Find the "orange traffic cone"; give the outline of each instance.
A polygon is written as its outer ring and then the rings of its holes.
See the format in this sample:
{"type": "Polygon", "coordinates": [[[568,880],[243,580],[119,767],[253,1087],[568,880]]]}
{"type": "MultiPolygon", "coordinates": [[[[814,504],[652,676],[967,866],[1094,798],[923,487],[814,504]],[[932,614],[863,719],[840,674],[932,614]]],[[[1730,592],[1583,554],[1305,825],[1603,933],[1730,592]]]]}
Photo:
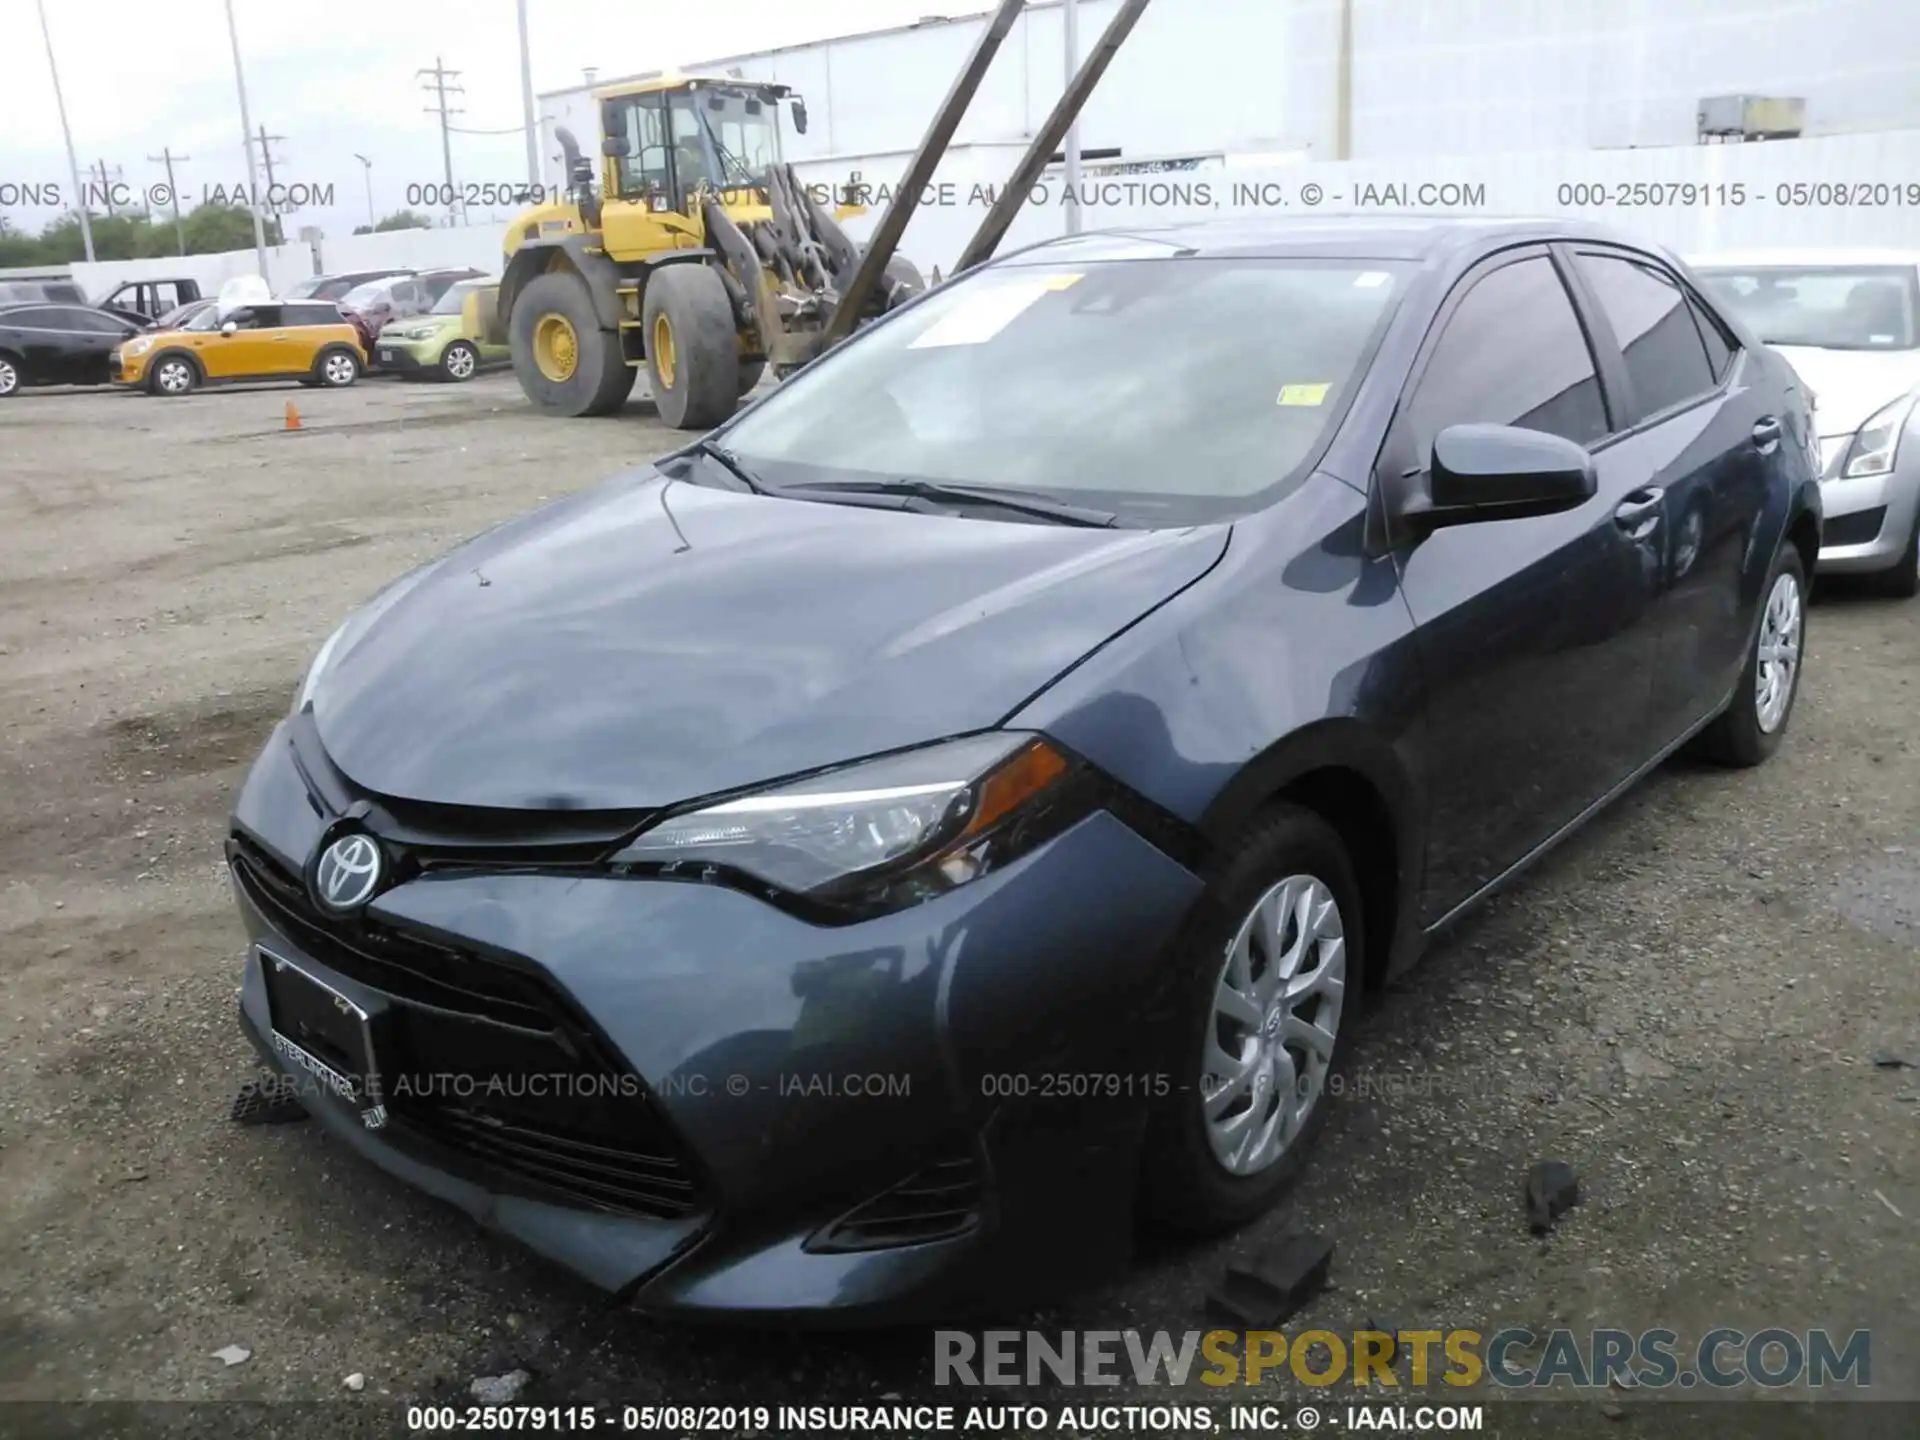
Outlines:
{"type": "Polygon", "coordinates": [[[295,431],[302,429],[302,423],[298,408],[292,401],[287,401],[285,409],[285,429],[289,431],[295,431]]]}

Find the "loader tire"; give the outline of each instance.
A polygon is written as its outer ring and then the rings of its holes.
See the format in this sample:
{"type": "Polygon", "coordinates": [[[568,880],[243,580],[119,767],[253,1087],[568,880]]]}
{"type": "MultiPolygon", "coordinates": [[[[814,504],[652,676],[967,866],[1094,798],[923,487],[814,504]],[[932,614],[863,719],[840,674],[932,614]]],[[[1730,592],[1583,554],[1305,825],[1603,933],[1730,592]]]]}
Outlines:
{"type": "Polygon", "coordinates": [[[509,320],[509,341],[513,367],[525,394],[544,413],[567,418],[604,415],[618,410],[631,392],[637,371],[625,361],[618,332],[602,329],[584,279],[571,273],[549,273],[533,279],[514,301],[509,320]]]}
{"type": "Polygon", "coordinates": [[[661,267],[647,282],[643,302],[643,331],[652,392],[662,421],[675,430],[709,431],[731,415],[739,400],[741,378],[734,313],[719,273],[704,264],[682,263],[661,267]]]}
{"type": "Polygon", "coordinates": [[[738,363],[738,388],[740,396],[744,397],[757,386],[766,371],[766,360],[743,360],[738,363]]]}

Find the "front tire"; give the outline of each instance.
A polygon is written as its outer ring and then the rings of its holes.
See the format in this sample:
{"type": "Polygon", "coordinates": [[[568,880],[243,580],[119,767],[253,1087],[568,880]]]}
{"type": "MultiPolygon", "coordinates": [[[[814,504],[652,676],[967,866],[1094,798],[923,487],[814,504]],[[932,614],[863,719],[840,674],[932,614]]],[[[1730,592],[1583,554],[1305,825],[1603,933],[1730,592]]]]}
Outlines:
{"type": "Polygon", "coordinates": [[[334,347],[322,352],[316,360],[314,377],[325,388],[346,388],[357,382],[362,372],[362,366],[358,357],[343,347],[334,347]]]}
{"type": "Polygon", "coordinates": [[[193,362],[182,355],[163,356],[154,364],[149,375],[148,384],[149,392],[157,396],[176,397],[190,394],[199,383],[199,374],[193,362]]]}
{"type": "Polygon", "coordinates": [[[1804,566],[1797,547],[1785,542],[1767,581],[1746,664],[1729,707],[1702,733],[1700,750],[1707,758],[1724,765],[1744,768],[1761,764],[1778,749],[1789,722],[1802,671],[1807,590],[1804,566]]]}
{"type": "Polygon", "coordinates": [[[664,266],[647,282],[642,307],[650,385],[661,419],[674,430],[710,431],[732,414],[740,398],[741,369],[732,307],[719,273],[700,263],[683,263],[664,266]]]}
{"type": "Polygon", "coordinates": [[[1229,849],[1177,952],[1175,1087],[1150,1118],[1142,1179],[1142,1210],[1170,1230],[1201,1235],[1241,1225],[1270,1209],[1300,1176],[1328,1111],[1327,1082],[1341,1064],[1362,996],[1364,941],[1359,883],[1342,842],[1320,815],[1288,803],[1259,816],[1229,849]]]}
{"type": "Polygon", "coordinates": [[[21,377],[19,363],[12,355],[0,354],[0,398],[7,398],[17,394],[21,384],[21,377]]]}
{"type": "Polygon", "coordinates": [[[632,390],[637,371],[626,363],[617,331],[602,330],[584,279],[577,274],[563,272],[540,275],[531,281],[515,300],[508,320],[512,364],[525,394],[543,413],[566,418],[604,415],[619,410],[632,390]]]}
{"type": "Polygon", "coordinates": [[[479,358],[477,350],[470,344],[464,341],[455,341],[448,345],[441,358],[440,368],[445,379],[457,383],[468,381],[477,373],[479,358]]]}

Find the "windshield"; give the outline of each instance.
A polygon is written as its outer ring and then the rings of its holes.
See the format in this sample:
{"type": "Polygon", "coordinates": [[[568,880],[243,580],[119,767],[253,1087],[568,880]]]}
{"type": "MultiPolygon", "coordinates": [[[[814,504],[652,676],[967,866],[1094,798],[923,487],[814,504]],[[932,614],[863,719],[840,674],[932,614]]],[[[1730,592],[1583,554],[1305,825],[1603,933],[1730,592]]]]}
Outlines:
{"type": "MultiPolygon", "coordinates": [[[[772,166],[777,160],[776,104],[744,92],[702,89],[689,96],[690,108],[717,161],[717,167],[708,166],[708,178],[720,188],[746,184],[772,166]]],[[[683,127],[676,115],[676,133],[683,127]]]]}
{"type": "Polygon", "coordinates": [[[201,332],[217,329],[221,322],[217,305],[210,303],[203,309],[192,316],[181,328],[186,331],[201,332]]]}
{"type": "Polygon", "coordinates": [[[470,281],[455,284],[445,292],[432,308],[431,313],[437,315],[457,315],[462,313],[468,297],[487,287],[487,281],[470,281]]]}
{"type": "Polygon", "coordinates": [[[1764,342],[1775,345],[1846,349],[1910,349],[1920,345],[1920,289],[1916,289],[1920,271],[1913,267],[1828,266],[1824,267],[1707,267],[1697,270],[1704,286],[1746,322],[1764,342]]]}
{"type": "Polygon", "coordinates": [[[839,480],[926,480],[1037,491],[1114,511],[1131,524],[1192,523],[1254,508],[1248,501],[1285,480],[1308,459],[1341,409],[1392,306],[1402,266],[1383,262],[1185,258],[996,268],[953,282],[794,376],[725,431],[724,444],[772,485],[839,480]]]}

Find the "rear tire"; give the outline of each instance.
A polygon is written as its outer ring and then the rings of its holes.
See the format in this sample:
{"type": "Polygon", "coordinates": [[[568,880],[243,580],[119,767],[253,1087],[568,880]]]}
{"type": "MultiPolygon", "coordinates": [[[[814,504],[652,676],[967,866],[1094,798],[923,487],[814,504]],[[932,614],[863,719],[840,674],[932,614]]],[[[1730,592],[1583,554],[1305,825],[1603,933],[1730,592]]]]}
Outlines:
{"type": "Polygon", "coordinates": [[[313,377],[324,388],[344,388],[352,386],[360,377],[363,368],[359,357],[343,346],[334,346],[325,350],[316,358],[313,377]]]}
{"type": "Polygon", "coordinates": [[[1901,558],[1893,568],[1860,577],[1864,588],[1873,594],[1894,598],[1911,598],[1920,593],[1920,513],[1916,515],[1909,541],[1901,558]]]}
{"type": "Polygon", "coordinates": [[[661,419],[673,429],[702,431],[712,429],[733,413],[741,396],[737,333],[731,303],[718,273],[704,264],[682,263],[662,267],[647,282],[641,311],[651,389],[661,419]]]}
{"type": "Polygon", "coordinates": [[[16,394],[21,386],[20,361],[10,354],[0,353],[0,398],[7,398],[16,394]]]}
{"type": "Polygon", "coordinates": [[[1804,568],[1797,546],[1785,542],[1764,587],[1746,662],[1730,705],[1701,735],[1697,749],[1704,757],[1722,765],[1744,768],[1760,765],[1778,749],[1791,716],[1803,670],[1807,589],[1804,568]],[[1785,604],[1783,587],[1791,583],[1792,628],[1790,673],[1785,677],[1786,692],[1782,700],[1764,707],[1761,680],[1762,651],[1780,655],[1777,607],[1785,604]]]}
{"type": "Polygon", "coordinates": [[[148,378],[148,390],[156,396],[177,397],[190,394],[199,384],[199,374],[194,362],[183,355],[162,356],[151,367],[148,378]]]}
{"type": "Polygon", "coordinates": [[[1243,1224],[1270,1209],[1300,1176],[1329,1109],[1327,1078],[1337,1074],[1362,1005],[1365,946],[1360,888],[1344,845],[1324,819],[1304,807],[1286,803],[1261,814],[1229,847],[1176,952],[1174,1047],[1166,1062],[1175,1086],[1150,1116],[1142,1174],[1141,1210],[1166,1228],[1185,1234],[1208,1234],[1243,1224]],[[1280,1127],[1277,1153],[1248,1152],[1238,1173],[1219,1152],[1230,1143],[1220,1125],[1247,1114],[1246,1132],[1265,1128],[1255,1113],[1265,1107],[1280,1127]],[[1244,933],[1251,945],[1246,984],[1234,983],[1234,990],[1263,989],[1271,993],[1251,1007],[1263,1017],[1254,1025],[1222,1011],[1219,998],[1235,973],[1233,955],[1244,933]],[[1314,1060],[1294,1042],[1287,1014],[1295,1014],[1331,1030],[1330,1052],[1314,1060]],[[1257,1072],[1212,1105],[1220,1063],[1247,1054],[1270,1057],[1240,1070],[1257,1072]],[[1326,919],[1303,932],[1295,905],[1267,909],[1276,887],[1288,882],[1311,898],[1303,908],[1326,919]],[[1318,976],[1319,984],[1290,989],[1287,977],[1318,976]],[[1280,1110],[1290,1105],[1297,1120],[1281,1123],[1280,1110]],[[1275,927],[1259,917],[1295,916],[1275,927]]]}
{"type": "Polygon", "coordinates": [[[604,415],[619,410],[632,390],[637,371],[626,363],[618,331],[602,330],[584,279],[574,273],[548,273],[534,278],[514,301],[509,319],[509,336],[513,368],[525,394],[545,414],[568,418],[604,415]],[[536,344],[547,320],[546,339],[536,344]],[[570,344],[571,366],[564,363],[570,344]]]}

